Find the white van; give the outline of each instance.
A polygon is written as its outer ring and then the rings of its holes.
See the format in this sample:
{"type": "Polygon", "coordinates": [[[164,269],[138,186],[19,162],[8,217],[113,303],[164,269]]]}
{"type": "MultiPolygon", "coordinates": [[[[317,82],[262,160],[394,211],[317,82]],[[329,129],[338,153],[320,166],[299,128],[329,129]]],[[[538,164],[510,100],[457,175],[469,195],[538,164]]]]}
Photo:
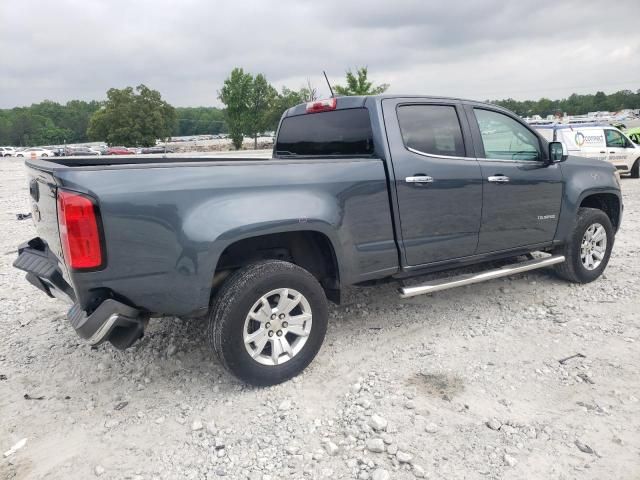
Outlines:
{"type": "Polygon", "coordinates": [[[635,144],[625,135],[615,127],[607,126],[555,124],[557,125],[532,125],[547,141],[557,141],[562,142],[567,154],[572,155],[595,158],[611,162],[621,174],[630,173],[632,178],[640,178],[640,146],[635,144]]]}

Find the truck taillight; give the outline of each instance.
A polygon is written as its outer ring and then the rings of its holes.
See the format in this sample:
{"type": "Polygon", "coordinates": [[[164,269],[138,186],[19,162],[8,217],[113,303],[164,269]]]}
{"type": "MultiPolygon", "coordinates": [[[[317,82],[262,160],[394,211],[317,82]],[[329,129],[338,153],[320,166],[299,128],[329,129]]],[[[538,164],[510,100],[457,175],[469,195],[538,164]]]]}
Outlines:
{"type": "Polygon", "coordinates": [[[73,269],[92,269],[100,267],[103,262],[103,258],[100,231],[98,223],[97,208],[93,201],[86,196],[58,189],[57,195],[58,205],[58,222],[61,242],[66,264],[73,269]]]}
{"type": "Polygon", "coordinates": [[[336,110],[337,106],[337,98],[332,98],[316,101],[308,102],[306,106],[306,113],[313,113],[336,110]]]}

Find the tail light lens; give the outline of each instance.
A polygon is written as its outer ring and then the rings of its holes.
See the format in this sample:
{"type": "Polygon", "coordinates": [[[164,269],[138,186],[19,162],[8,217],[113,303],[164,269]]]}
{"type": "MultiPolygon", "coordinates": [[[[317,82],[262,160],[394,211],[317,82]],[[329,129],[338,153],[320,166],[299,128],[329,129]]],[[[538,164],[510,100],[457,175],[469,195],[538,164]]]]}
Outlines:
{"type": "Polygon", "coordinates": [[[100,267],[103,262],[103,258],[100,231],[98,223],[97,208],[93,201],[88,197],[58,189],[58,220],[61,242],[66,264],[73,269],[94,269],[100,267]]]}
{"type": "Polygon", "coordinates": [[[337,106],[337,98],[333,97],[333,98],[309,102],[307,103],[306,108],[306,113],[313,113],[336,110],[337,106]]]}

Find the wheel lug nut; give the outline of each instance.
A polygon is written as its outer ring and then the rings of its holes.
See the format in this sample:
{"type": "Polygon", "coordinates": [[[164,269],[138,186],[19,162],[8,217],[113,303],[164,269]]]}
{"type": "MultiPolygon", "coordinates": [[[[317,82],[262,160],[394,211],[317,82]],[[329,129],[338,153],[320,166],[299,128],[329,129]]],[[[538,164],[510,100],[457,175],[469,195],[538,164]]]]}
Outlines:
{"type": "Polygon", "coordinates": [[[284,321],[286,322],[282,322],[282,326],[283,328],[287,328],[288,326],[288,322],[284,321]]]}
{"type": "Polygon", "coordinates": [[[265,328],[268,328],[266,329],[270,328],[271,325],[270,322],[268,322],[265,324],[265,328]]]}
{"type": "Polygon", "coordinates": [[[273,320],[276,319],[276,314],[275,313],[271,315],[271,319],[273,320]]]}
{"type": "Polygon", "coordinates": [[[285,317],[285,315],[284,314],[280,314],[279,317],[280,319],[284,319],[285,317]]]}
{"type": "Polygon", "coordinates": [[[278,336],[282,336],[282,332],[283,334],[282,330],[278,330],[277,333],[278,336]]]}
{"type": "Polygon", "coordinates": [[[274,333],[273,331],[269,331],[268,334],[269,337],[273,337],[274,333]]]}

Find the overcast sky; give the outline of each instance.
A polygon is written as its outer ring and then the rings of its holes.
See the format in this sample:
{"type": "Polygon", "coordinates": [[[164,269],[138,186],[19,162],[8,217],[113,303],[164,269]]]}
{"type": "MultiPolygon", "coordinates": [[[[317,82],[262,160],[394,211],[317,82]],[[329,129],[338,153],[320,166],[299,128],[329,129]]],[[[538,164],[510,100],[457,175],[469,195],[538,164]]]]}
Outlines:
{"type": "Polygon", "coordinates": [[[573,92],[588,93],[600,90],[640,89],[640,0],[593,1],[577,0],[474,0],[458,1],[396,0],[391,1],[309,0],[0,0],[0,108],[26,105],[46,99],[64,102],[71,99],[104,99],[107,88],[143,84],[160,91],[169,102],[177,106],[219,105],[216,95],[229,71],[237,65],[252,73],[264,73],[276,87],[300,88],[308,76],[324,96],[328,92],[320,72],[325,69],[333,83],[340,83],[347,68],[366,64],[374,81],[391,85],[389,92],[458,96],[476,99],[563,97],[573,92]]]}

